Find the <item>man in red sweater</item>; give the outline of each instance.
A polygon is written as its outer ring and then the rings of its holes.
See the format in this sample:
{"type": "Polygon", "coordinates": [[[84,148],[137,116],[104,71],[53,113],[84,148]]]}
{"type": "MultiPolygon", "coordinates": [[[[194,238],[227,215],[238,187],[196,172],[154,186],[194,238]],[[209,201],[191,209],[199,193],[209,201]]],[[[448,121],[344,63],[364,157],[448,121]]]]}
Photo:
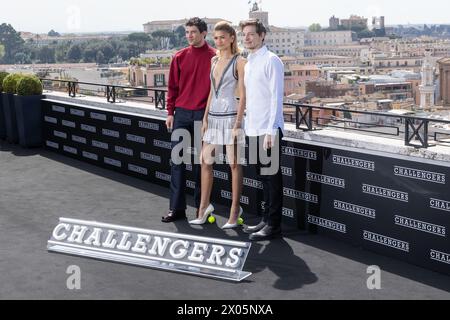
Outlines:
{"type": "MultiPolygon", "coordinates": [[[[179,129],[189,130],[192,140],[194,136],[194,125],[196,121],[202,122],[210,91],[210,75],[211,59],[216,55],[216,51],[205,42],[207,31],[207,24],[199,18],[192,18],[186,24],[186,38],[190,46],[176,53],[172,60],[170,70],[168,99],[167,104],[168,116],[166,122],[167,130],[172,131],[179,129]]],[[[186,201],[185,197],[186,179],[186,167],[185,163],[175,164],[172,160],[170,194],[170,204],[169,211],[166,216],[162,218],[162,222],[169,223],[181,219],[186,219],[186,201]]],[[[200,203],[200,165],[192,164],[196,185],[194,195],[195,206],[198,210],[200,203]]],[[[172,149],[182,141],[172,136],[172,149]]],[[[191,146],[184,146],[183,151],[191,146]]]]}

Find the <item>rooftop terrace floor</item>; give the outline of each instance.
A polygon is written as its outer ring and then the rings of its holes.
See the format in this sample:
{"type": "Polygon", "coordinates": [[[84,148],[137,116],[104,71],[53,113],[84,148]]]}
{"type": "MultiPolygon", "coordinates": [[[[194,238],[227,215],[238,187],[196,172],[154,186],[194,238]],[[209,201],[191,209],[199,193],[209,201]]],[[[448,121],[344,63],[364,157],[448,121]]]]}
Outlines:
{"type": "MultiPolygon", "coordinates": [[[[289,299],[450,299],[450,277],[436,273],[320,236],[297,230],[284,228],[284,239],[261,242],[253,244],[244,270],[252,272],[252,276],[242,283],[233,283],[77,257],[48,253],[46,246],[59,217],[75,218],[149,229],[246,241],[248,236],[240,231],[223,231],[218,227],[225,223],[228,208],[217,205],[219,215],[217,225],[193,228],[184,221],[173,224],[161,224],[160,219],[167,209],[169,190],[162,187],[61,156],[42,149],[26,150],[0,141],[0,271],[0,299],[178,299],[197,300],[218,299],[237,300],[260,299],[268,300],[289,299]],[[67,277],[66,270],[72,264],[81,268],[81,290],[69,291],[66,286],[67,277]],[[366,284],[369,275],[365,272],[370,265],[377,265],[382,269],[381,280],[382,290],[368,290],[366,284]]],[[[252,216],[246,219],[248,223],[258,222],[258,217],[252,216]]],[[[190,206],[188,216],[193,219],[194,209],[190,206]]]]}

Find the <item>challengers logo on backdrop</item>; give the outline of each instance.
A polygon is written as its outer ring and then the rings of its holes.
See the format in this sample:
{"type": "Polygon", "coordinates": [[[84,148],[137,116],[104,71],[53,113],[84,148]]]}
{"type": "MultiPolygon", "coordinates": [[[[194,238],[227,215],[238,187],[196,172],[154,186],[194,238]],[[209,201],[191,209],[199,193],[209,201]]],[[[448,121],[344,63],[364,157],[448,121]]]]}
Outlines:
{"type": "Polygon", "coordinates": [[[430,208],[446,211],[450,212],[450,201],[443,200],[431,198],[430,201],[430,208]]]}
{"type": "Polygon", "coordinates": [[[443,237],[446,237],[446,227],[430,223],[417,220],[410,218],[397,215],[394,217],[394,221],[396,225],[428,233],[436,235],[443,237]]]}
{"type": "Polygon", "coordinates": [[[315,173],[310,172],[306,172],[306,177],[308,181],[320,183],[341,188],[345,188],[345,180],[340,178],[333,177],[315,173]]]}
{"type": "Polygon", "coordinates": [[[408,242],[396,239],[379,234],[364,230],[363,233],[363,239],[369,241],[385,246],[389,247],[406,252],[409,252],[410,248],[410,246],[408,242]]]}
{"type": "Polygon", "coordinates": [[[347,233],[347,226],[344,224],[333,221],[308,214],[307,219],[308,223],[315,225],[335,231],[342,233],[347,233]]]}
{"type": "Polygon", "coordinates": [[[114,123],[128,126],[131,126],[131,119],[115,116],[114,115],[113,120],[114,123]]]}
{"type": "Polygon", "coordinates": [[[405,202],[409,202],[409,196],[407,192],[404,192],[390,189],[377,186],[375,186],[367,184],[363,184],[362,189],[363,193],[364,193],[376,196],[390,199],[405,202]]]}
{"type": "Polygon", "coordinates": [[[93,112],[91,112],[90,115],[91,118],[94,119],[104,121],[108,120],[107,119],[107,118],[106,114],[97,113],[93,112]]]}
{"type": "Polygon", "coordinates": [[[422,170],[415,169],[404,167],[398,166],[394,166],[394,175],[413,179],[420,180],[435,183],[442,184],[446,184],[446,175],[444,174],[433,172],[422,170]]]}
{"type": "Polygon", "coordinates": [[[52,105],[52,111],[58,112],[61,113],[65,113],[66,111],[65,107],[54,105],[52,105]]]}
{"type": "MultiPolygon", "coordinates": [[[[84,117],[85,116],[85,112],[83,110],[73,109],[71,107],[70,112],[70,114],[73,115],[81,117],[84,117]]],[[[65,113],[65,109],[63,107],[60,107],[64,110],[59,112],[65,113]]]]}
{"type": "Polygon", "coordinates": [[[333,155],[333,164],[337,165],[350,167],[371,171],[375,171],[375,162],[354,158],[341,156],[337,155],[333,155]]]}
{"type": "Polygon", "coordinates": [[[312,160],[317,160],[317,153],[314,151],[300,149],[291,147],[286,147],[284,146],[280,149],[282,150],[282,154],[289,156],[297,157],[312,160]]]}
{"type": "Polygon", "coordinates": [[[337,200],[334,200],[333,204],[335,209],[359,215],[373,219],[377,218],[376,217],[376,210],[353,204],[337,200]]]}

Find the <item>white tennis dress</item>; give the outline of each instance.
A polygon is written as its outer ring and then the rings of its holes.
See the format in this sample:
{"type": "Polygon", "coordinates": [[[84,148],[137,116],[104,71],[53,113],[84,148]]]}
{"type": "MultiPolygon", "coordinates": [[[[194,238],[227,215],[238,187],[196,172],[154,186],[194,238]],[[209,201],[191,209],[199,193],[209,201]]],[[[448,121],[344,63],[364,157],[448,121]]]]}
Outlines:
{"type": "MultiPolygon", "coordinates": [[[[237,117],[238,102],[235,95],[235,92],[238,85],[238,78],[236,74],[236,62],[239,55],[235,55],[228,64],[225,69],[219,83],[217,85],[214,76],[214,72],[218,59],[216,58],[212,66],[210,76],[213,93],[208,114],[208,128],[203,137],[203,141],[209,144],[218,145],[232,145],[236,143],[233,141],[232,130],[235,125],[237,117]]],[[[237,143],[245,143],[245,137],[242,130],[242,134],[238,135],[237,143]]]]}

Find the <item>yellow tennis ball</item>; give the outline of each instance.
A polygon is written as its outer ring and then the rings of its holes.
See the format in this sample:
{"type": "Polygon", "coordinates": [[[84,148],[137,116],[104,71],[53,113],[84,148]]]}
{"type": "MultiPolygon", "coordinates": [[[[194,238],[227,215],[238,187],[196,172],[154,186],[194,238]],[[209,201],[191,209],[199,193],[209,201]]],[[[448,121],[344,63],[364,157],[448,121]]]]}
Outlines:
{"type": "Polygon", "coordinates": [[[238,223],[239,225],[243,225],[244,223],[244,222],[243,218],[239,217],[238,219],[238,223]]]}
{"type": "Polygon", "coordinates": [[[216,220],[214,216],[210,216],[208,219],[209,223],[213,224],[213,222],[214,224],[216,220]]]}

